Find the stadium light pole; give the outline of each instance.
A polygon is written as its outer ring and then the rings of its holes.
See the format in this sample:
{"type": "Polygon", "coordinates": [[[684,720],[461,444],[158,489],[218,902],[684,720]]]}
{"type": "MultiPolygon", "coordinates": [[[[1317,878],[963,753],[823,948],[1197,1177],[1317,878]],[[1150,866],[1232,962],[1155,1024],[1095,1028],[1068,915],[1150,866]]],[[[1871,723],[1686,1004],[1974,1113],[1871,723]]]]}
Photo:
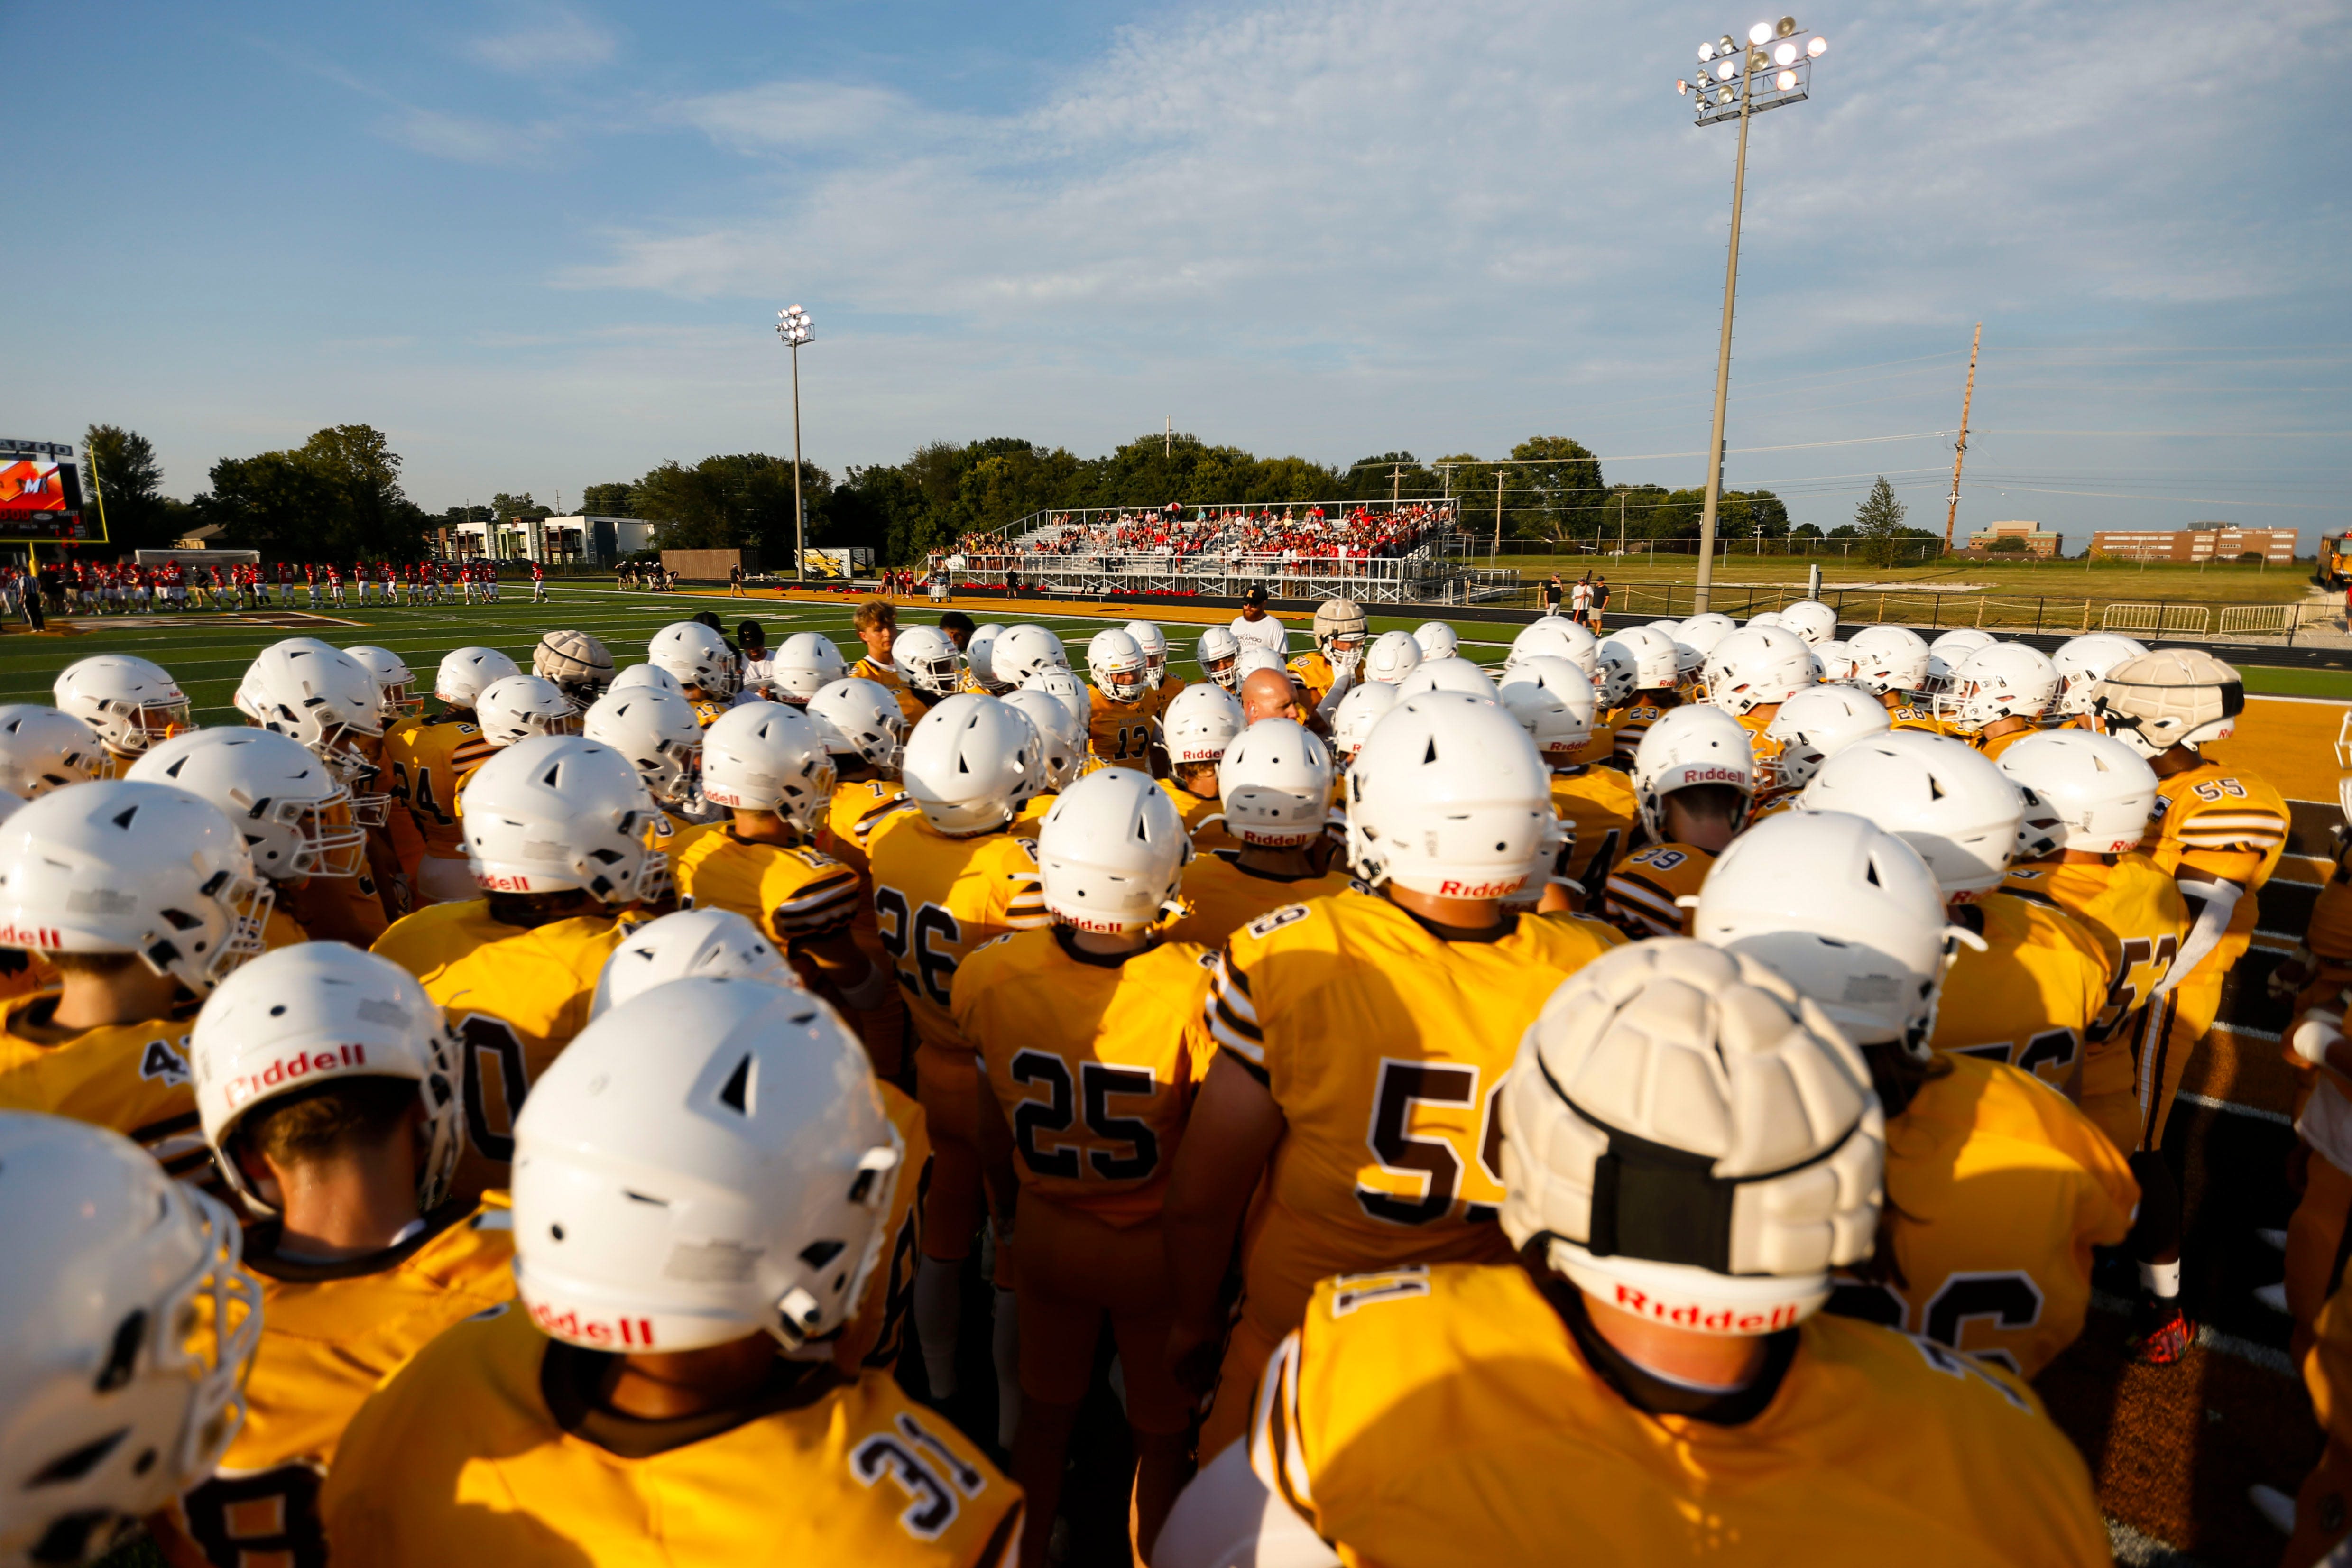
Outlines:
{"type": "Polygon", "coordinates": [[[804,510],[803,501],[801,409],[797,368],[798,348],[813,340],[812,319],[801,306],[794,304],[780,311],[776,331],[791,351],[794,433],[795,583],[804,586],[806,580],[805,569],[804,510]]]}
{"type": "Polygon", "coordinates": [[[1700,549],[1694,598],[1694,614],[1709,611],[1713,560],[1722,487],[1727,388],[1749,120],[1756,114],[1808,98],[1811,63],[1826,50],[1826,40],[1819,35],[1808,36],[1790,16],[1775,22],[1759,22],[1748,30],[1744,47],[1727,34],[1697,47],[1699,69],[1695,79],[1676,81],[1678,95],[1696,95],[1695,125],[1703,126],[1737,119],[1738,134],[1725,288],[1720,326],[1708,472],[1701,524],[1700,549]]]}

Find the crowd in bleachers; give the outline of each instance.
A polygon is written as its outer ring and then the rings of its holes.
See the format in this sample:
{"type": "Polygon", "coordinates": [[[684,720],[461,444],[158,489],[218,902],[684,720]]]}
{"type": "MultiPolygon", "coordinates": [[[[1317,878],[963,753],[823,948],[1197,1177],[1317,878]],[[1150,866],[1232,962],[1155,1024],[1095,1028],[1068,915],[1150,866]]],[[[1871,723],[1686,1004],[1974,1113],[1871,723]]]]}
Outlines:
{"type": "Polygon", "coordinates": [[[1010,541],[990,534],[967,534],[958,549],[969,559],[1049,555],[1066,556],[1131,552],[1189,558],[1240,555],[1279,556],[1286,562],[1383,559],[1405,555],[1453,520],[1451,504],[1420,502],[1396,506],[1313,504],[1309,505],[1166,508],[1057,515],[1027,534],[1010,541]]]}

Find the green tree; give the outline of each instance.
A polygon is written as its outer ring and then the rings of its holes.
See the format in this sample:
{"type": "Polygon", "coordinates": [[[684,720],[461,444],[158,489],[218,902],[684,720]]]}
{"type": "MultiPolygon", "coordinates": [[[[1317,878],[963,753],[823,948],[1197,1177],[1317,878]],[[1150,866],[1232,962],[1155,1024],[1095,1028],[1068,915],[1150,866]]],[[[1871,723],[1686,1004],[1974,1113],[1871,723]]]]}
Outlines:
{"type": "Polygon", "coordinates": [[[517,521],[545,518],[554,515],[552,508],[536,501],[529,491],[515,495],[500,492],[493,496],[491,510],[498,519],[517,521]]]}
{"type": "MultiPolygon", "coordinates": [[[[690,468],[674,460],[661,464],[630,488],[635,515],[657,523],[653,543],[661,549],[759,547],[763,564],[789,563],[794,538],[793,464],[788,460],[756,453],[708,457],[690,468]]],[[[812,543],[824,537],[817,523],[832,488],[831,475],[812,464],[802,464],[803,498],[809,510],[812,543]]]]}
{"type": "Polygon", "coordinates": [[[1509,456],[1517,461],[1507,471],[1506,490],[1518,492],[1516,502],[1507,500],[1507,510],[1517,510],[1517,532],[1560,541],[1592,537],[1602,529],[1602,478],[1599,459],[1580,443],[1564,437],[1535,436],[1515,445],[1509,456]]]}
{"type": "Polygon", "coordinates": [[[403,492],[398,476],[402,461],[382,432],[366,425],[346,425],[319,430],[300,448],[219,460],[210,471],[211,489],[193,504],[203,519],[224,525],[223,543],[287,559],[414,557],[421,553],[428,519],[403,492]]]}
{"type": "Polygon", "coordinates": [[[584,514],[612,517],[635,517],[633,494],[634,487],[626,482],[587,485],[583,492],[582,508],[584,514]]]}
{"type": "Polygon", "coordinates": [[[1906,531],[1904,522],[1907,509],[1897,500],[1884,475],[1877,477],[1868,496],[1856,507],[1853,525],[1857,537],[1864,542],[1865,557],[1873,564],[1884,566],[1892,565],[1901,552],[1901,542],[1906,531]]]}
{"type": "Polygon", "coordinates": [[[168,547],[188,524],[185,505],[162,494],[162,470],[151,442],[140,434],[116,426],[93,424],[84,433],[83,452],[97,485],[110,543],[119,550],[168,547]]]}

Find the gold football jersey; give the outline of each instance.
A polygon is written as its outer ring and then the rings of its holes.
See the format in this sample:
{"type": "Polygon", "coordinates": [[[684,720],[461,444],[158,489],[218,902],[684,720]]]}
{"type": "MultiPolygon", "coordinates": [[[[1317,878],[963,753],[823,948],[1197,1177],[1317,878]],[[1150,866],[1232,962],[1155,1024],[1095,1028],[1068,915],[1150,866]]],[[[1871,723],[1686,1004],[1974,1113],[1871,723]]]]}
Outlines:
{"type": "Polygon", "coordinates": [[[1196,835],[1203,820],[1222,813],[1222,800],[1216,795],[1205,796],[1195,795],[1171,777],[1160,780],[1160,786],[1176,807],[1187,836],[1196,835]]]}
{"type": "Polygon", "coordinates": [[[1562,847],[1562,858],[1554,870],[1585,891],[1588,909],[1597,909],[1609,876],[1633,837],[1638,816],[1638,803],[1627,775],[1614,768],[1587,766],[1551,773],[1550,791],[1555,816],[1570,828],[1572,839],[1562,847]]]}
{"type": "Polygon", "coordinates": [[[2315,958],[2339,967],[2352,965],[2352,838],[2348,838],[2332,871],[2315,900],[2305,941],[2315,958]]]}
{"type": "Polygon", "coordinates": [[[2009,749],[2019,742],[2040,731],[2035,728],[2030,726],[2024,729],[2008,731],[2000,735],[1988,738],[1980,732],[1975,735],[1962,737],[1977,749],[1989,760],[1996,761],[2009,749]]]}
{"type": "Polygon", "coordinates": [[[688,705],[696,718],[698,727],[706,730],[730,709],[728,701],[705,697],[688,700],[688,705]]]}
{"type": "Polygon", "coordinates": [[[962,964],[953,985],[953,1013],[958,1031],[977,1048],[986,1085],[1003,1108],[1016,1145],[1015,1167],[1024,1194],[1086,1213],[1109,1226],[1126,1227],[1156,1220],[1193,1094],[1216,1048],[1202,1018],[1214,952],[1197,943],[1170,940],[1121,960],[1078,951],[1065,926],[1013,932],[980,949],[962,964]]]}
{"type": "Polygon", "coordinates": [[[464,780],[495,751],[473,721],[449,712],[427,717],[395,739],[388,738],[383,753],[386,769],[392,775],[391,792],[404,798],[425,854],[439,858],[467,858],[457,803],[464,780]]]}
{"type": "Polygon", "coordinates": [[[1673,692],[1649,691],[1635,694],[1643,699],[1618,710],[1612,738],[1612,755],[1619,765],[1629,771],[1641,741],[1663,713],[1681,705],[1680,698],[1673,692]]]}
{"type": "Polygon", "coordinates": [[[1763,1375],[1780,1374],[1762,1409],[1743,1422],[1644,1413],[1617,1393],[1578,1349],[1562,1316],[1520,1267],[1443,1267],[1328,1279],[1265,1371],[1248,1439],[1252,1468],[1351,1565],[1411,1568],[1472,1563],[1507,1568],[1575,1560],[1618,1563],[1712,1563],[1860,1568],[1885,1563],[1893,1545],[1916,1568],[2084,1567],[2109,1563],[2107,1537],[2084,1460],[2023,1384],[1927,1341],[1825,1314],[1802,1322],[1763,1375]]]}
{"type": "Polygon", "coordinates": [[[413,879],[425,845],[414,816],[415,810],[411,780],[415,768],[415,742],[425,721],[421,714],[409,714],[390,724],[378,749],[379,774],[377,784],[390,797],[385,827],[394,859],[404,876],[413,879]]]}
{"type": "Polygon", "coordinates": [[[1679,899],[1697,895],[1717,857],[1703,849],[1686,844],[1670,843],[1647,847],[1631,855],[1608,877],[1602,913],[1609,922],[1636,940],[1651,937],[1685,935],[1691,911],[1680,906],[1679,899]]]}
{"type": "Polygon", "coordinates": [[[934,1049],[969,1051],[971,1047],[957,1035],[950,1011],[955,971],[979,947],[1006,931],[1045,925],[1049,921],[1032,843],[1005,832],[959,838],[941,834],[919,814],[877,840],[872,852],[873,896],[882,946],[902,989],[921,1043],[934,1049]]]}
{"type": "Polygon", "coordinates": [[[1336,672],[1325,655],[1318,647],[1291,658],[1286,668],[1295,683],[1305,691],[1308,710],[1319,706],[1336,682],[1336,672]]]}
{"type": "Polygon", "coordinates": [[[1889,710],[1893,728],[1918,730],[1933,734],[1947,735],[1951,731],[1936,715],[1930,703],[1913,700],[1889,710]]]}
{"type": "Polygon", "coordinates": [[[1316,1279],[1336,1273],[1427,1261],[1501,1259],[1511,1251],[1495,1219],[1502,1196],[1497,1098],[1525,1028],[1560,982],[1621,940],[1604,924],[1575,916],[1514,916],[1490,939],[1447,941],[1381,894],[1350,891],[1269,911],[1234,934],[1220,957],[1207,1021],[1224,1054],[1266,1086],[1288,1123],[1244,1238],[1244,1311],[1271,1341],[1295,1325],[1316,1279]]]}
{"type": "Polygon", "coordinates": [[[2011,868],[2002,889],[2032,901],[2042,901],[2070,915],[2100,943],[2107,962],[2109,980],[2105,1002],[2088,1036],[2093,1042],[2116,1038],[2125,1021],[2140,1009],[2170,966],[2189,925],[2186,907],[2174,879],[2158,870],[2149,857],[2136,851],[2117,857],[2114,866],[2052,861],[2021,864],[2011,868]]]}
{"type": "Polygon", "coordinates": [[[1108,765],[1150,772],[1150,747],[1158,729],[1156,702],[1149,689],[1135,702],[1117,702],[1091,685],[1087,689],[1090,705],[1088,731],[1090,754],[1108,765]]]}
{"type": "Polygon", "coordinates": [[[1966,1054],[2021,1068],[2057,1089],[2072,1086],[2081,1065],[2084,1042],[2107,1005],[2109,975],[2106,956],[2095,939],[2069,915],[2053,905],[1996,891],[1956,909],[1955,920],[1979,934],[1989,945],[1983,952],[1963,942],[1944,980],[1931,1046],[1936,1050],[1966,1054]]]}
{"type": "Polygon", "coordinates": [[[715,908],[740,913],[767,933],[780,950],[847,932],[864,899],[864,886],[856,872],[815,847],[782,847],[737,839],[727,823],[689,827],[670,841],[671,870],[682,908],[715,908]]]}
{"type": "Polygon", "coordinates": [[[2199,963],[2191,979],[2223,975],[2250,945],[2258,915],[2257,891],[2275,870],[2284,848],[2290,822],[2289,808],[2275,788],[2256,775],[2206,759],[2194,767],[2160,782],[2156,810],[2140,847],[2166,875],[2176,877],[2186,868],[2246,885],[2249,893],[2238,900],[2224,940],[2199,963]]]}
{"type": "Polygon", "coordinates": [[[506,1165],[512,1159],[512,1128],[530,1087],[585,1025],[603,964],[636,921],[627,916],[584,915],[527,930],[493,919],[487,900],[432,905],[394,923],[371,949],[415,974],[448,1017],[463,1049],[463,1098],[467,1145],[461,1160],[455,1190],[469,1195],[503,1184],[506,1165]]]}
{"type": "Polygon", "coordinates": [[[2082,1111],[2015,1068],[1955,1056],[1948,1074],[1928,1080],[1887,1129],[1885,1191],[1899,1282],[1840,1282],[1831,1310],[1916,1334],[2031,1378],[2080,1335],[2089,1303],[2093,1247],[2117,1245],[2128,1232],[2140,1194],[2124,1156],[2082,1111]]]}
{"type": "Polygon", "coordinates": [[[563,1563],[583,1568],[671,1568],[677,1564],[760,1563],[1012,1565],[1021,1515],[1021,1494],[953,1425],[912,1402],[881,1372],[845,1376],[827,1363],[793,1378],[780,1360],[772,1386],[749,1411],[668,1422],[618,1417],[594,1404],[594,1383],[609,1357],[550,1342],[520,1310],[457,1325],[431,1342],[361,1408],[348,1428],[320,1501],[335,1568],[415,1568],[416,1563],[563,1563]]]}
{"type": "Polygon", "coordinates": [[[921,1236],[922,1194],[929,1183],[932,1152],[926,1115],[919,1102],[889,1081],[876,1081],[884,1109],[901,1138],[905,1154],[886,1224],[886,1255],[868,1279],[856,1313],[835,1341],[835,1364],[848,1373],[865,1365],[889,1372],[904,1350],[921,1236]]]}
{"type": "Polygon", "coordinates": [[[1251,871],[1240,866],[1240,846],[1201,850],[1184,871],[1179,897],[1191,910],[1169,929],[1171,938],[1220,948],[1242,926],[1278,907],[1343,892],[1360,886],[1342,864],[1319,876],[1284,878],[1251,871]]]}
{"type": "Polygon", "coordinates": [[[478,1209],[453,1202],[426,1218],[423,1231],[384,1253],[337,1263],[307,1263],[271,1256],[277,1222],[267,1223],[248,1240],[245,1261],[263,1284],[263,1330],[246,1392],[246,1417],[215,1476],[179,1500],[176,1522],[217,1568],[321,1568],[327,1560],[316,1499],[345,1427],[361,1405],[420,1348],[454,1323],[504,1305],[513,1298],[511,1213],[499,1194],[478,1209]]]}
{"type": "Polygon", "coordinates": [[[909,726],[919,721],[928,710],[919,698],[908,688],[893,663],[877,660],[869,654],[856,662],[849,670],[850,676],[873,681],[887,689],[900,706],[909,726]]]}
{"type": "Polygon", "coordinates": [[[199,1123],[189,1065],[189,1041],[196,1007],[192,1003],[177,1016],[77,1030],[63,1029],[50,1023],[59,994],[48,990],[14,1000],[0,1011],[0,1109],[55,1114],[111,1129],[142,1145],[175,1178],[205,1183],[212,1177],[212,1159],[199,1123]]]}
{"type": "Polygon", "coordinates": [[[887,967],[890,960],[881,944],[871,897],[870,855],[874,842],[881,835],[919,810],[896,781],[865,780],[838,783],[829,805],[827,829],[819,838],[820,847],[859,876],[862,890],[851,929],[859,948],[877,967],[887,967]]]}

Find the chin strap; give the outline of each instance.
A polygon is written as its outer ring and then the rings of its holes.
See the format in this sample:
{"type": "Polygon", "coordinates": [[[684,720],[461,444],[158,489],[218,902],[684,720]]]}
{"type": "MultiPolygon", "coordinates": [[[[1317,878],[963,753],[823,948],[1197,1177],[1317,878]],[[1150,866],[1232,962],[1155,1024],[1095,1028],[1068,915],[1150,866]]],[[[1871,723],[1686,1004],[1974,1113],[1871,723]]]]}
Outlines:
{"type": "Polygon", "coordinates": [[[2165,995],[2187,978],[2219,944],[2228,931],[2235,907],[2246,890],[2239,884],[2225,880],[2181,884],[2184,896],[2197,906],[2194,922],[2171,966],[2151,994],[2153,997],[2165,995]]]}

